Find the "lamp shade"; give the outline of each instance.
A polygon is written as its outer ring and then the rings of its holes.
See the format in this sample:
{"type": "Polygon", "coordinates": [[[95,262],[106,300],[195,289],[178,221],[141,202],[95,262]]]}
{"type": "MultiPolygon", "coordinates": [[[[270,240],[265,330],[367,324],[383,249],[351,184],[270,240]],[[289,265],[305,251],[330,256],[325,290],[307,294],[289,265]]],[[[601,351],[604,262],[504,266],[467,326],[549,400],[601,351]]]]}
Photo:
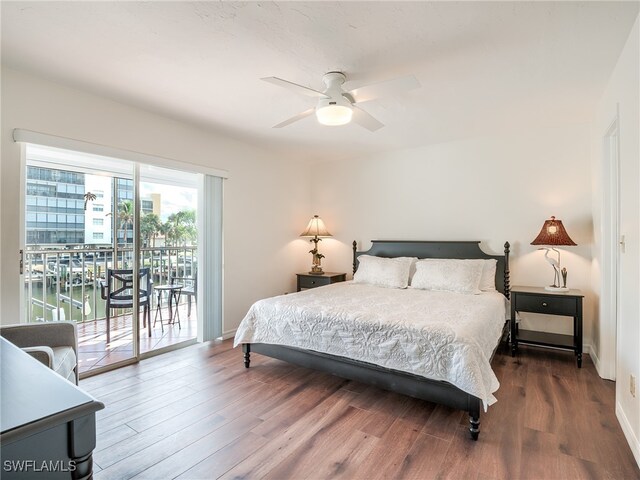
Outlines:
{"type": "Polygon", "coordinates": [[[561,220],[557,220],[553,215],[550,219],[545,221],[539,234],[531,243],[531,245],[556,246],[576,246],[577,244],[570,238],[563,225],[561,220]]]}
{"type": "Polygon", "coordinates": [[[332,236],[328,231],[322,219],[318,215],[314,215],[314,216],[309,222],[306,228],[300,235],[302,237],[328,237],[332,236]]]}

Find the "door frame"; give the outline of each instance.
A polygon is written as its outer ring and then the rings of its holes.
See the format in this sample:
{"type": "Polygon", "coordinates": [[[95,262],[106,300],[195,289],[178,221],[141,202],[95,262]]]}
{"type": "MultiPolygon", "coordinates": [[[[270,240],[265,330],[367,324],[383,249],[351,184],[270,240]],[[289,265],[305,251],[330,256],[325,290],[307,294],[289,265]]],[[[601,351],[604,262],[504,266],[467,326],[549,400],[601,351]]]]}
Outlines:
{"type": "Polygon", "coordinates": [[[601,295],[600,318],[600,345],[599,372],[600,376],[606,379],[615,380],[618,361],[617,340],[620,334],[619,329],[619,296],[620,252],[622,245],[620,234],[620,178],[619,135],[620,129],[618,111],[602,137],[602,167],[603,181],[602,236],[601,295]]]}
{"type": "Polygon", "coordinates": [[[24,266],[24,253],[26,245],[26,177],[26,153],[27,143],[19,143],[21,160],[20,169],[20,189],[19,212],[19,240],[20,270],[18,278],[19,284],[19,301],[20,303],[18,323],[22,324],[26,322],[24,275],[23,264],[24,266]]]}

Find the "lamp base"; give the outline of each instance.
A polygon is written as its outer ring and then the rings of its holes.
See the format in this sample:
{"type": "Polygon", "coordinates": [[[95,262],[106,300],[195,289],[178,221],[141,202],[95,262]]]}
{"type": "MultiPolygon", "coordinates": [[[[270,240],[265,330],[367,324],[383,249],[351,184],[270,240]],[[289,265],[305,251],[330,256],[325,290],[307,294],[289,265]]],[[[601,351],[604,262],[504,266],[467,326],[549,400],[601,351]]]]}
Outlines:
{"type": "Polygon", "coordinates": [[[311,271],[307,272],[310,274],[317,275],[321,275],[324,273],[321,267],[316,265],[313,265],[311,271]]]}
{"type": "Polygon", "coordinates": [[[570,290],[568,287],[563,287],[549,286],[545,286],[545,290],[553,292],[566,292],[570,290]]]}

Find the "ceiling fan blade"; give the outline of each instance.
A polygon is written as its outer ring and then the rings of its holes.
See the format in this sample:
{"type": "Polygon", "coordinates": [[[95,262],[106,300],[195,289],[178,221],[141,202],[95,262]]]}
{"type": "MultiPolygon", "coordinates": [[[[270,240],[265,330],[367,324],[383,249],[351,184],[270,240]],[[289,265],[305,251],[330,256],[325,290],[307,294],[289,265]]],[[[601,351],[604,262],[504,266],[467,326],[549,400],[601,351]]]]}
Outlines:
{"type": "Polygon", "coordinates": [[[355,89],[348,92],[354,99],[356,103],[361,103],[385,96],[389,96],[397,93],[401,91],[411,90],[420,87],[420,82],[412,75],[407,76],[380,82],[355,89]]]}
{"type": "Polygon", "coordinates": [[[353,115],[352,120],[356,123],[372,132],[384,127],[384,125],[368,113],[354,105],[352,107],[353,111],[353,115]]]}
{"type": "Polygon", "coordinates": [[[321,92],[312,89],[277,77],[265,77],[260,79],[261,80],[277,85],[300,94],[317,98],[330,98],[330,97],[321,92]]]}
{"type": "Polygon", "coordinates": [[[281,128],[285,126],[289,125],[295,122],[313,114],[315,111],[315,107],[313,107],[296,115],[278,124],[273,126],[272,128],[281,128]]]}

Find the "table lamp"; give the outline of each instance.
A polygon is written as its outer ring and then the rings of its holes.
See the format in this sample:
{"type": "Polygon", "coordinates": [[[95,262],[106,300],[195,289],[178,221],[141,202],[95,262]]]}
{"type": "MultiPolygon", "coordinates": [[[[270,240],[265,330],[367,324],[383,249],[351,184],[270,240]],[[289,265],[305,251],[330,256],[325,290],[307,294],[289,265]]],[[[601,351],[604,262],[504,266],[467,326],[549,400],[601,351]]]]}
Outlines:
{"type": "Polygon", "coordinates": [[[576,246],[577,244],[570,238],[561,221],[552,216],[550,219],[545,221],[539,234],[531,243],[531,245],[538,245],[542,246],[541,250],[545,250],[545,258],[554,270],[554,280],[552,285],[545,287],[545,290],[561,292],[570,290],[566,285],[567,273],[566,267],[561,269],[560,260],[560,251],[553,247],[560,246],[576,246]],[[557,253],[557,260],[549,256],[551,251],[557,253]],[[560,275],[562,275],[563,281],[562,287],[560,285],[560,275]]]}
{"type": "Polygon", "coordinates": [[[314,243],[314,248],[308,252],[313,255],[313,261],[311,271],[308,273],[320,275],[324,273],[321,266],[321,260],[325,255],[318,253],[318,242],[321,241],[321,237],[328,237],[332,236],[327,230],[325,225],[321,218],[315,214],[308,224],[305,230],[301,233],[300,237],[314,237],[309,240],[314,243]]]}

